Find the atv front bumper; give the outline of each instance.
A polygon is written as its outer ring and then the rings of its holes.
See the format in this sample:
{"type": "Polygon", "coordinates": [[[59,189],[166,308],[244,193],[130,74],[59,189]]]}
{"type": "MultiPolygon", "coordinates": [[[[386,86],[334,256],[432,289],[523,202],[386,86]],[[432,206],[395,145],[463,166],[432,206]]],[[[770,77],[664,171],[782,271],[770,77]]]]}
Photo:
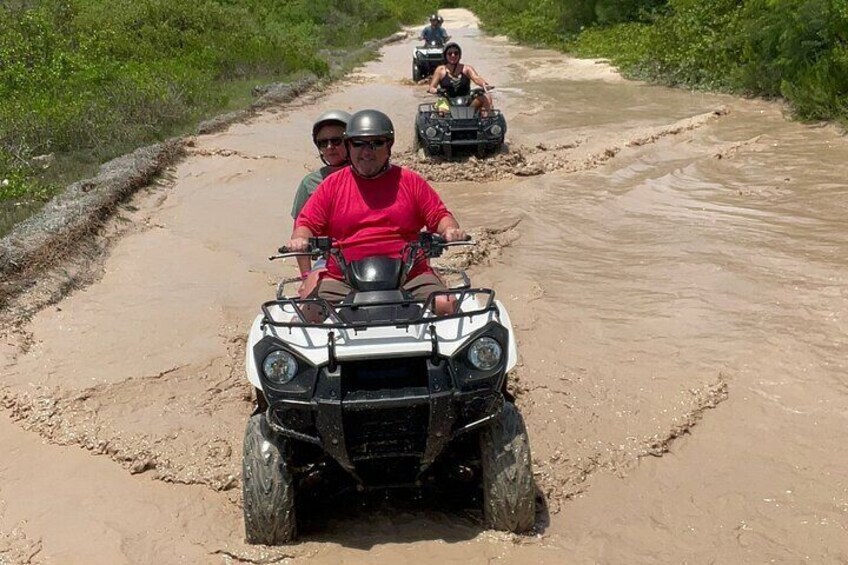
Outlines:
{"type": "Polygon", "coordinates": [[[499,415],[505,399],[499,390],[504,376],[496,374],[491,386],[473,390],[464,390],[453,385],[449,362],[443,359],[435,364],[431,358],[384,360],[378,369],[386,374],[405,372],[403,386],[396,388],[375,388],[384,384],[368,383],[372,376],[349,375],[345,373],[362,373],[361,369],[350,367],[341,362],[334,373],[325,368],[320,369],[313,398],[308,401],[280,398],[270,405],[267,414],[269,425],[281,435],[319,446],[339,464],[363,483],[385,482],[386,477],[380,476],[380,462],[386,460],[406,460],[410,471],[405,478],[397,477],[392,482],[407,480],[411,482],[431,465],[453,439],[482,425],[499,415]],[[350,380],[360,381],[351,385],[350,380]],[[416,372],[418,376],[407,378],[416,372]]]}
{"type": "MultiPolygon", "coordinates": [[[[504,142],[506,127],[505,120],[500,112],[492,109],[490,116],[482,117],[473,113],[471,108],[464,108],[466,116],[458,118],[448,113],[441,113],[432,108],[420,112],[416,125],[419,143],[429,155],[443,155],[450,156],[454,149],[469,148],[476,148],[479,152],[491,153],[497,151],[504,142]]],[[[453,109],[451,113],[457,113],[457,109],[453,109]]]]}

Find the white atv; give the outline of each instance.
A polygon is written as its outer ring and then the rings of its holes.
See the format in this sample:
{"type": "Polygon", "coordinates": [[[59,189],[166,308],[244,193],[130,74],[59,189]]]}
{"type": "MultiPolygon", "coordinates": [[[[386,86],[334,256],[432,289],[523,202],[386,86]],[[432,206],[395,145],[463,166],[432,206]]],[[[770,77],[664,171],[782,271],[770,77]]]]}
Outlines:
{"type": "MultiPolygon", "coordinates": [[[[533,528],[535,517],[535,491],[526,426],[506,388],[507,375],[517,362],[517,350],[509,316],[492,289],[472,288],[465,273],[460,273],[465,284],[417,301],[401,287],[416,262],[441,255],[446,247],[474,242],[447,242],[436,234],[422,233],[419,240],[407,246],[401,259],[373,257],[347,263],[329,238],[311,238],[309,256],[335,257],[353,291],[338,305],[316,298],[303,299],[285,296],[283,285],[275,300],[264,303],[250,330],[246,355],[246,375],[256,391],[256,410],[247,423],[243,450],[243,506],[247,542],[271,545],[293,541],[297,528],[295,501],[298,491],[324,471],[342,469],[357,489],[416,486],[434,478],[435,468],[461,467],[461,475],[482,487],[483,517],[487,527],[519,533],[533,528]],[[435,316],[436,297],[451,296],[458,306],[454,314],[435,316]]],[[[306,255],[282,249],[273,259],[306,255]]]]}

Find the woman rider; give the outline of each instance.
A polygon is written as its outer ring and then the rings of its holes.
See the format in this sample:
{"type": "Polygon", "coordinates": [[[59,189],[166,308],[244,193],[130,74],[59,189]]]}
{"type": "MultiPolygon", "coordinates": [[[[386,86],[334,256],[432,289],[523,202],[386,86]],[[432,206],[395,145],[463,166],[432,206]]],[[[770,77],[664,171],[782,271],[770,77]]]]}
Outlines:
{"type": "MultiPolygon", "coordinates": [[[[348,164],[348,153],[347,148],[344,144],[344,134],[351,115],[344,111],[335,109],[323,113],[315,121],[312,128],[312,141],[317,148],[321,159],[325,166],[310,173],[305,176],[298,187],[291,211],[292,218],[296,220],[300,212],[317,187],[325,178],[348,164]]],[[[321,258],[313,266],[309,257],[296,257],[303,281],[299,293],[305,297],[317,283],[319,274],[325,267],[321,258]]]]}
{"type": "MultiPolygon", "coordinates": [[[[486,90],[490,85],[484,78],[479,75],[471,65],[460,63],[461,55],[461,47],[455,42],[450,42],[445,45],[443,52],[445,63],[436,68],[427,91],[435,95],[439,86],[443,90],[448,98],[463,96],[469,96],[471,89],[471,81],[486,90]]],[[[485,92],[473,98],[471,105],[479,110],[482,115],[486,115],[492,107],[491,95],[485,92]]],[[[443,111],[438,104],[436,110],[443,111]]]]}

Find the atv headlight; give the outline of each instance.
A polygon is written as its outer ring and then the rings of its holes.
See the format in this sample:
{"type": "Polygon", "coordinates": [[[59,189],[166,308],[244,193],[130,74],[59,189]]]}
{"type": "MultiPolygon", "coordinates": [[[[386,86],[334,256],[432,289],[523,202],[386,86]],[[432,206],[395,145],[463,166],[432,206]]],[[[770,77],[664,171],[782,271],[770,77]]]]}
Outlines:
{"type": "Polygon", "coordinates": [[[491,127],[490,132],[495,136],[499,136],[502,132],[503,131],[501,127],[501,126],[496,124],[491,127]]]}
{"type": "Polygon", "coordinates": [[[499,343],[494,339],[485,335],[473,342],[469,348],[467,354],[468,359],[472,366],[478,370],[485,371],[489,371],[498,366],[502,358],[502,349],[499,343]]]}
{"type": "Polygon", "coordinates": [[[283,350],[273,350],[266,355],[262,365],[263,372],[266,377],[275,384],[285,384],[289,382],[296,376],[298,368],[297,362],[294,356],[283,350]]]}
{"type": "Polygon", "coordinates": [[[426,137],[431,138],[431,139],[436,137],[438,133],[438,131],[435,127],[431,126],[430,126],[426,128],[425,133],[426,137]]]}

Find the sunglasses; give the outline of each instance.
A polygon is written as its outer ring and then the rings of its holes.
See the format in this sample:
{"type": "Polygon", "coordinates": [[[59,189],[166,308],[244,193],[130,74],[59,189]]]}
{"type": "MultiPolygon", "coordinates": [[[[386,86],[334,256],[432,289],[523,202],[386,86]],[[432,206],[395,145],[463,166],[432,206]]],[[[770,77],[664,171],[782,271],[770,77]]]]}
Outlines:
{"type": "Polygon", "coordinates": [[[458,56],[459,54],[459,52],[457,51],[448,51],[447,53],[446,51],[446,56],[454,56],[454,55],[458,56]]]}
{"type": "Polygon", "coordinates": [[[367,146],[369,149],[374,150],[384,147],[388,144],[388,140],[384,139],[370,140],[371,141],[361,140],[357,140],[355,139],[350,141],[351,146],[355,148],[360,149],[367,146]]]}
{"type": "Polygon", "coordinates": [[[332,138],[320,139],[316,139],[315,142],[319,149],[328,148],[331,146],[335,147],[339,147],[343,142],[343,137],[330,137],[332,138]]]}

